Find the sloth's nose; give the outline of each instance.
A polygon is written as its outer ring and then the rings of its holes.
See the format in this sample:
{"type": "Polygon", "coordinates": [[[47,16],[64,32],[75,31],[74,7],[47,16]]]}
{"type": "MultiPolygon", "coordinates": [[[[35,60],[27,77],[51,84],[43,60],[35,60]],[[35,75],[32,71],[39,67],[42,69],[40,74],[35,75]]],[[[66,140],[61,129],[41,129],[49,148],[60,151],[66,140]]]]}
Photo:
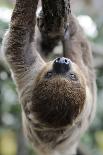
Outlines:
{"type": "Polygon", "coordinates": [[[59,74],[68,72],[70,69],[71,62],[70,59],[63,57],[59,58],[61,57],[57,58],[56,58],[53,64],[53,68],[55,72],[59,74]]]}

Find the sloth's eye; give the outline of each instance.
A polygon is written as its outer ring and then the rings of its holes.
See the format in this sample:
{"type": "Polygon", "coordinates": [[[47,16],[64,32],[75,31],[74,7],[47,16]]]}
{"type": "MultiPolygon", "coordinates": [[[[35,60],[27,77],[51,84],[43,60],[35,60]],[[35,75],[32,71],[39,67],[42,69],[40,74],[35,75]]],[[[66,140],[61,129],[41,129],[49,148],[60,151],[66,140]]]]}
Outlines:
{"type": "Polygon", "coordinates": [[[70,73],[70,76],[71,80],[77,81],[78,80],[77,76],[73,73],[70,73]]]}
{"type": "Polygon", "coordinates": [[[49,78],[52,77],[52,71],[51,71],[47,72],[47,74],[45,76],[45,78],[49,78]]]}

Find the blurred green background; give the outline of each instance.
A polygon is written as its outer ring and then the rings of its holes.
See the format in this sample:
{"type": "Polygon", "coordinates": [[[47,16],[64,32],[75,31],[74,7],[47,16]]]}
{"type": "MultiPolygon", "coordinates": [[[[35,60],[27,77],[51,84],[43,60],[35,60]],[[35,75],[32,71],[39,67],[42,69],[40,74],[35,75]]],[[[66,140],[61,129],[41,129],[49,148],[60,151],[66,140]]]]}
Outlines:
{"type": "MultiPolygon", "coordinates": [[[[92,45],[94,60],[94,64],[97,76],[98,97],[97,102],[97,111],[95,119],[92,124],[88,131],[85,134],[81,140],[81,143],[85,144],[85,146],[88,151],[92,155],[103,155],[103,0],[71,0],[72,2],[72,9],[76,14],[80,23],[83,27],[92,45]]],[[[27,145],[23,135],[21,127],[22,127],[21,119],[20,106],[17,95],[15,86],[12,80],[11,81],[11,76],[9,71],[6,65],[4,64],[3,59],[0,52],[0,155],[33,155],[32,149],[27,145]]],[[[15,1],[13,0],[0,0],[0,48],[3,37],[4,34],[8,28],[8,26],[15,1]]]]}

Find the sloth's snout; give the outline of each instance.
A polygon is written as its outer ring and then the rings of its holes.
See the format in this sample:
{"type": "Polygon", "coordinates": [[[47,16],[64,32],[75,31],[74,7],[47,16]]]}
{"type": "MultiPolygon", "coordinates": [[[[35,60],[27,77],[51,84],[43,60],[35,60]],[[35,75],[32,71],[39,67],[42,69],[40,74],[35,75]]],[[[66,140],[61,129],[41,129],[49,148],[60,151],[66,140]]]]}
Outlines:
{"type": "Polygon", "coordinates": [[[54,71],[58,74],[62,74],[68,72],[70,69],[71,63],[70,59],[63,57],[55,59],[54,64],[53,62],[53,67],[54,71]]]}

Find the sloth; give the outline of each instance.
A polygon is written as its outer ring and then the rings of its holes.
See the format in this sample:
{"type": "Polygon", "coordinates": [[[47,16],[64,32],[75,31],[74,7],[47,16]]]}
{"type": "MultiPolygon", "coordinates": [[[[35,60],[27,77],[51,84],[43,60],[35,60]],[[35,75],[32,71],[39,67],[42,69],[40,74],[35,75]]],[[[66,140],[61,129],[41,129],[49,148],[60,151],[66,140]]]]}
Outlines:
{"type": "Polygon", "coordinates": [[[23,126],[24,134],[29,140],[32,144],[37,153],[41,155],[75,155],[77,151],[78,143],[79,145],[80,138],[87,129],[92,121],[94,117],[95,111],[96,94],[95,77],[93,66],[91,49],[86,37],[76,18],[72,14],[68,16],[67,21],[67,27],[63,43],[65,47],[65,57],[59,57],[53,60],[47,62],[41,57],[40,53],[43,51],[51,52],[56,45],[54,41],[59,42],[62,37],[58,34],[62,35],[61,30],[57,32],[52,32],[46,36],[48,38],[43,37],[42,32],[45,33],[40,27],[40,21],[37,27],[36,20],[36,12],[37,8],[38,0],[16,0],[16,4],[12,15],[10,25],[8,30],[4,37],[3,42],[2,48],[5,55],[6,60],[12,73],[13,77],[17,87],[18,95],[20,100],[22,113],[23,126]],[[37,41],[37,38],[48,45],[44,47],[42,43],[37,41]],[[52,39],[52,44],[52,48],[49,48],[51,45],[49,44],[52,39]],[[59,36],[57,40],[57,36],[59,36]]]}

